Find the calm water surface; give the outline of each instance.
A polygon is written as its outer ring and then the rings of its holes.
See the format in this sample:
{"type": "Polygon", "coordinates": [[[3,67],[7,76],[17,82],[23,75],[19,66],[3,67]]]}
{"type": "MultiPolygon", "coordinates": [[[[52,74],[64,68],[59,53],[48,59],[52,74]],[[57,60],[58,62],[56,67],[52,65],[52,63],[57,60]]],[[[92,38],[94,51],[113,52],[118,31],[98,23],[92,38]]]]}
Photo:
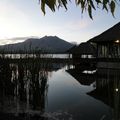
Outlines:
{"type": "Polygon", "coordinates": [[[61,69],[56,72],[53,72],[53,74],[51,78],[49,78],[48,98],[48,102],[46,106],[46,110],[49,112],[62,111],[67,112],[73,115],[76,119],[89,120],[89,119],[94,120],[100,120],[104,117],[106,119],[110,119],[111,117],[111,110],[109,106],[100,101],[86,94],[95,89],[94,84],[94,82],[89,85],[83,85],[81,84],[75,79],[66,72],[65,69],[61,69]]]}
{"type": "MultiPolygon", "coordinates": [[[[36,115],[37,116],[41,116],[45,120],[73,120],[119,120],[119,114],[120,110],[119,108],[120,104],[119,93],[119,82],[117,78],[114,79],[113,74],[110,80],[113,86],[114,83],[114,89],[105,77],[109,75],[102,74],[103,70],[99,73],[98,71],[97,77],[93,75],[85,74],[80,73],[79,70],[72,69],[68,69],[68,67],[64,64],[57,64],[53,63],[47,64],[42,65],[34,62],[29,64],[28,63],[22,64],[18,63],[14,63],[2,64],[0,67],[1,71],[0,72],[0,114],[4,115],[9,114],[13,114],[11,115],[17,116],[16,119],[22,116],[19,115],[25,113],[27,117],[22,117],[22,120],[26,118],[28,119],[28,116],[32,116],[36,115]],[[110,92],[115,90],[115,94],[110,92]],[[108,88],[108,84],[109,86],[111,88],[108,88]]],[[[41,119],[39,117],[37,120],[41,119]]],[[[32,119],[29,117],[30,120],[32,119]]]]}

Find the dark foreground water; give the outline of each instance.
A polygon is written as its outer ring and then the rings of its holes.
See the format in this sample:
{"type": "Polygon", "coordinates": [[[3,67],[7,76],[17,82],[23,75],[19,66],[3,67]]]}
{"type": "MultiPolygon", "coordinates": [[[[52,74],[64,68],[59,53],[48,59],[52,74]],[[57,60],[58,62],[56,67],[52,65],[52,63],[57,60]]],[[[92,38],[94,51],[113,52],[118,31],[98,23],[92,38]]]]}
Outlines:
{"type": "Polygon", "coordinates": [[[78,70],[72,68],[65,64],[47,63],[34,62],[30,63],[13,63],[5,62],[1,63],[0,68],[0,120],[120,120],[120,81],[119,70],[103,70],[87,71],[81,72],[78,70]]]}

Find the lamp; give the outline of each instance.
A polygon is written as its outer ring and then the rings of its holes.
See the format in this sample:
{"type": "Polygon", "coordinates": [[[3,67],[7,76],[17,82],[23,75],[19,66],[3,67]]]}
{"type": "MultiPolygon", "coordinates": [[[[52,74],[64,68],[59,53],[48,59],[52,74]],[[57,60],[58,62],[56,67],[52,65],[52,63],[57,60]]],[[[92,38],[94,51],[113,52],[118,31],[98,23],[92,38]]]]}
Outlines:
{"type": "Polygon", "coordinates": [[[118,92],[119,90],[120,89],[116,88],[115,91],[118,92]]]}
{"type": "Polygon", "coordinates": [[[115,43],[120,43],[120,40],[115,40],[115,43]]]}

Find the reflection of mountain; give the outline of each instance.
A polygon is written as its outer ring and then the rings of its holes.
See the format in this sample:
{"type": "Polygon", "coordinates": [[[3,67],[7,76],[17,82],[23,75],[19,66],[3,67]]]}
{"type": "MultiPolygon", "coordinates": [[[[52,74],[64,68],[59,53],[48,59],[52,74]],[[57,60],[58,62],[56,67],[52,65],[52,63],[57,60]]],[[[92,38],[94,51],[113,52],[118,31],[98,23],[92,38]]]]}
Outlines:
{"type": "Polygon", "coordinates": [[[93,74],[86,74],[78,71],[78,69],[70,69],[66,71],[72,76],[79,82],[80,82],[80,84],[84,85],[88,85],[92,84],[95,80],[95,75],[93,74]]]}
{"type": "Polygon", "coordinates": [[[17,51],[15,52],[19,51],[17,52],[21,51],[20,52],[24,51],[23,52],[27,51],[30,52],[28,51],[32,52],[33,50],[36,51],[34,50],[38,51],[42,50],[42,51],[50,53],[62,53],[66,51],[72,47],[73,47],[73,44],[70,43],[59,38],[55,36],[46,36],[44,37],[39,39],[37,38],[32,38],[28,39],[25,41],[20,43],[10,44],[2,46],[0,46],[0,50],[1,49],[5,50],[9,52],[10,51],[17,51]]]}

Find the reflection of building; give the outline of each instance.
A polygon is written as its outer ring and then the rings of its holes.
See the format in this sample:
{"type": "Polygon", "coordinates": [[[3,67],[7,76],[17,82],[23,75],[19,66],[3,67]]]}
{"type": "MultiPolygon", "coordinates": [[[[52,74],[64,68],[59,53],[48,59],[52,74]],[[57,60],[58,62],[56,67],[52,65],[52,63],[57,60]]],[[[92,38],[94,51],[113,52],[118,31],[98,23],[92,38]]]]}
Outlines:
{"type": "Polygon", "coordinates": [[[113,117],[115,120],[119,120],[120,118],[120,73],[119,75],[120,71],[120,70],[110,69],[99,69],[96,74],[97,78],[96,76],[96,88],[92,91],[87,94],[103,102],[112,108],[111,110],[113,110],[110,112],[113,112],[113,117]]]}
{"type": "Polygon", "coordinates": [[[106,68],[104,67],[111,68],[120,68],[120,64],[117,63],[119,62],[118,58],[120,58],[120,21],[119,23],[107,30],[101,34],[93,38],[88,41],[89,42],[95,45],[97,49],[97,57],[99,61],[98,63],[98,67],[101,67],[106,68]]]}
{"type": "Polygon", "coordinates": [[[74,69],[71,69],[67,70],[68,73],[77,80],[80,84],[84,85],[88,85],[92,84],[95,80],[95,74],[87,74],[77,71],[79,70],[74,69]]]}

